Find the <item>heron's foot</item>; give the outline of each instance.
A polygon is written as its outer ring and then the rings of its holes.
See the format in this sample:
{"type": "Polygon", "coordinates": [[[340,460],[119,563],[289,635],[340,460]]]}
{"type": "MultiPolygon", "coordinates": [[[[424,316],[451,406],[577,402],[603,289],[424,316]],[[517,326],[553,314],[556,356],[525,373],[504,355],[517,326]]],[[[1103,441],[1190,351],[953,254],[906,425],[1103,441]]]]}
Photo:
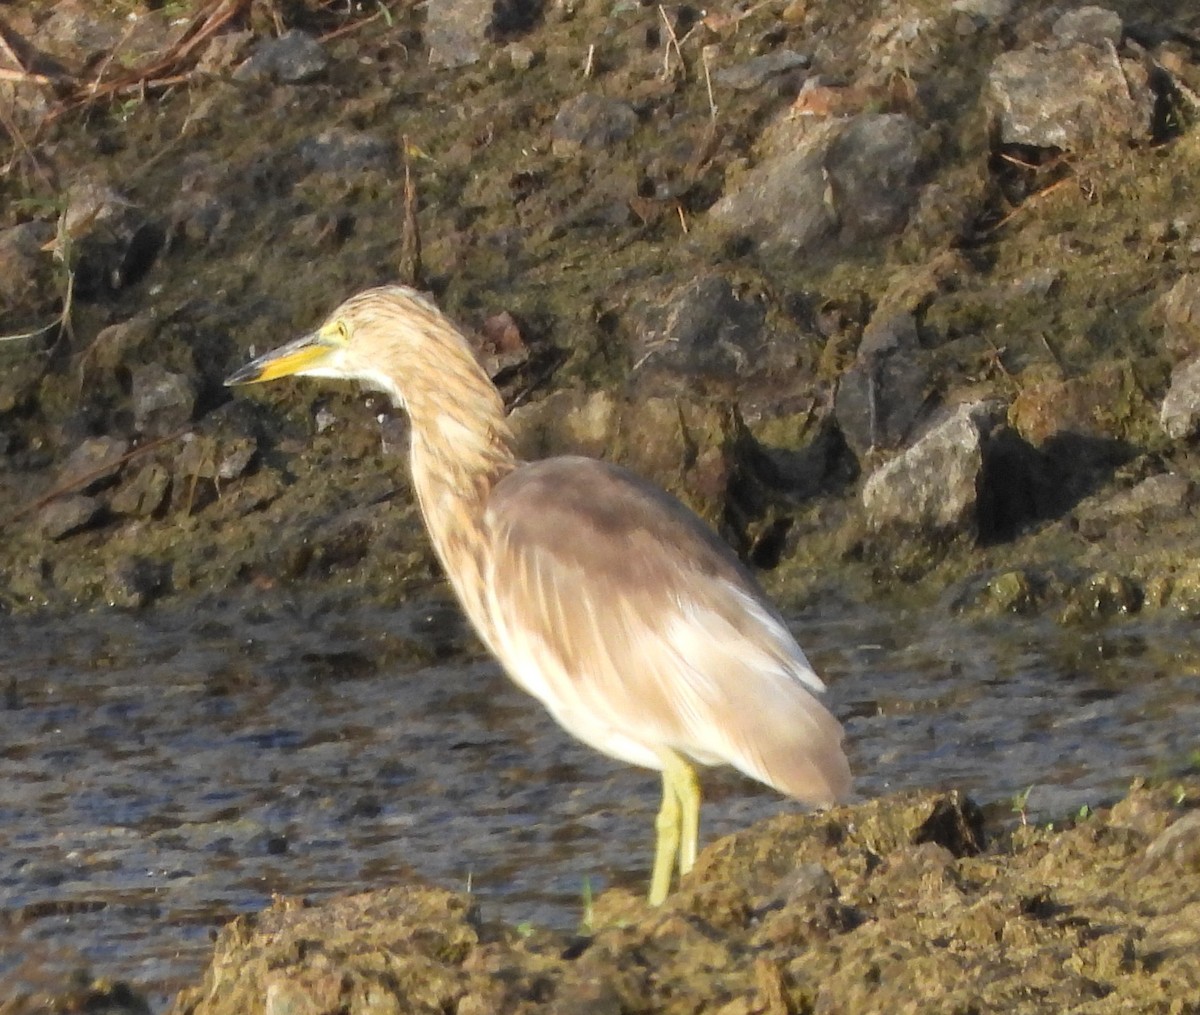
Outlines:
{"type": "Polygon", "coordinates": [[[694,867],[698,843],[699,812],[701,796],[698,778],[693,768],[675,752],[663,750],[662,755],[664,766],[662,771],[663,789],[662,805],[656,819],[656,842],[655,857],[648,900],[651,905],[661,905],[669,892],[672,874],[677,865],[681,876],[686,874],[694,867]]]}

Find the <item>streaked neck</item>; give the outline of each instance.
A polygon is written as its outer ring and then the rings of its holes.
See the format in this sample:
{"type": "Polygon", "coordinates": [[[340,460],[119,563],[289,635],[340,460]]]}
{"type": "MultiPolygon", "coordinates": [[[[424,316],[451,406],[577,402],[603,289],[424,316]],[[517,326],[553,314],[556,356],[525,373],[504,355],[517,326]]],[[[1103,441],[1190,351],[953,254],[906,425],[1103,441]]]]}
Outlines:
{"type": "Polygon", "coordinates": [[[480,598],[486,557],[483,523],[491,488],[518,465],[501,397],[483,370],[472,360],[470,364],[454,364],[454,376],[436,392],[426,392],[407,404],[412,424],[410,458],[413,486],[434,547],[469,616],[484,635],[485,612],[480,598]]]}

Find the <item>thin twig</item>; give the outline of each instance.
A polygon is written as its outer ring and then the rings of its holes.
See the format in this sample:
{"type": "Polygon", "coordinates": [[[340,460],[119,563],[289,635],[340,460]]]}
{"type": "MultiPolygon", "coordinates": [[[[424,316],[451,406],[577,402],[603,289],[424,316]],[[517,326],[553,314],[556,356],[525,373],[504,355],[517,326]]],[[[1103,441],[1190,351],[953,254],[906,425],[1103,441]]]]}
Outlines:
{"type": "Polygon", "coordinates": [[[60,77],[52,77],[42,74],[24,70],[17,70],[6,68],[0,68],[0,81],[7,81],[19,83],[28,83],[42,85],[50,85],[67,79],[60,77]]]}
{"type": "Polygon", "coordinates": [[[701,57],[710,111],[710,119],[715,123],[717,116],[717,107],[715,102],[710,71],[709,60],[710,47],[706,46],[701,49],[701,57]]]}
{"type": "Polygon", "coordinates": [[[374,13],[360,20],[349,23],[319,36],[318,41],[323,44],[352,33],[369,24],[382,18],[391,25],[391,15],[387,8],[380,4],[379,9],[374,13]]]}
{"type": "Polygon", "coordinates": [[[46,333],[56,327],[61,325],[61,317],[41,327],[31,331],[16,334],[0,335],[0,342],[13,342],[37,337],[46,333]]]}
{"type": "Polygon", "coordinates": [[[404,175],[404,215],[400,270],[402,280],[417,288],[421,288],[423,275],[422,255],[419,222],[417,215],[417,195],[415,179],[411,171],[410,160],[410,146],[408,136],[402,135],[404,175]]]}
{"type": "Polygon", "coordinates": [[[988,232],[994,232],[1010,222],[1018,213],[1032,205],[1035,200],[1042,198],[1058,190],[1070,181],[1073,177],[1065,177],[1029,196],[1022,204],[1018,205],[996,222],[989,227],[988,232]]]}
{"type": "Polygon", "coordinates": [[[665,79],[670,77],[670,53],[673,46],[680,65],[686,73],[686,68],[677,37],[663,6],[659,4],[657,9],[668,36],[667,44],[664,50],[664,63],[662,77],[665,79]]]}

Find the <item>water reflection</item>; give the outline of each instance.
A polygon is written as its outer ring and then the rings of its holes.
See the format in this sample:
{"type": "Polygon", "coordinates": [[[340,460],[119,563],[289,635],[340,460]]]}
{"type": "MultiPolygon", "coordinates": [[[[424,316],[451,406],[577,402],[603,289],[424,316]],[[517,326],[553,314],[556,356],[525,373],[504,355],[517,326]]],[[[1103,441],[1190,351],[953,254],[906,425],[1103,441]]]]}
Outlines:
{"type": "MultiPolygon", "coordinates": [[[[54,620],[0,619],[0,774],[0,1000],[14,992],[58,985],[79,965],[165,995],[196,975],[208,953],[211,930],[235,913],[261,908],[273,893],[321,895],[421,878],[475,891],[490,915],[570,927],[578,918],[584,882],[645,884],[659,789],[657,777],[610,762],[571,741],[488,662],[448,651],[464,637],[444,604],[389,611],[262,598],[133,614],[101,613],[54,620]]],[[[1160,618],[1088,632],[1028,621],[957,622],[943,614],[903,618],[839,604],[796,618],[803,642],[831,684],[834,709],[846,722],[861,797],[913,786],[960,786],[1004,814],[1014,796],[1033,786],[1025,805],[1032,818],[1059,816],[1117,795],[1132,778],[1176,763],[1196,747],[1200,692],[1189,626],[1160,618]]],[[[742,827],[791,804],[731,773],[706,779],[705,839],[742,827]]]]}

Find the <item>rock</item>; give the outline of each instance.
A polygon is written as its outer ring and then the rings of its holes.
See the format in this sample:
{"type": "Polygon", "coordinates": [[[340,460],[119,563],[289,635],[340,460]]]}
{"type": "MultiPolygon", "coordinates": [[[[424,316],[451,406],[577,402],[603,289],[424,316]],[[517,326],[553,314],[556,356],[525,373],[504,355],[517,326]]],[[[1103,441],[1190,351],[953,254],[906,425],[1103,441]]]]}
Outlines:
{"type": "Polygon", "coordinates": [[[188,424],[192,419],[196,401],[196,392],[193,382],[185,375],[169,371],[156,362],[133,369],[131,399],[135,426],[140,433],[154,437],[161,437],[173,432],[188,424]]]}
{"type": "Polygon", "coordinates": [[[425,9],[424,39],[429,49],[429,63],[436,67],[453,68],[473,64],[479,60],[493,22],[493,0],[430,0],[425,9]]]}
{"type": "Polygon", "coordinates": [[[1111,438],[1120,420],[1130,413],[1142,398],[1132,367],[1127,361],[1102,362],[1084,376],[1065,379],[1052,378],[1024,385],[1014,400],[1010,412],[1010,420],[1022,437],[1036,447],[1044,447],[1051,439],[1068,434],[1103,440],[1111,438]]]}
{"type": "Polygon", "coordinates": [[[1163,296],[1159,302],[1159,308],[1165,322],[1170,325],[1200,329],[1200,274],[1190,273],[1180,277],[1163,296]]]}
{"type": "MultiPolygon", "coordinates": [[[[485,47],[493,37],[501,37],[526,30],[534,24],[544,5],[543,0],[430,0],[425,5],[424,39],[429,49],[429,63],[436,67],[451,68],[469,65],[478,62],[485,47]]],[[[510,53],[513,65],[519,67],[525,57],[510,53]]]]}
{"type": "Polygon", "coordinates": [[[909,117],[898,114],[864,114],[853,118],[832,143],[825,160],[834,210],[840,221],[841,239],[853,242],[884,236],[901,229],[918,194],[917,180],[921,162],[920,129],[909,117]]]}
{"type": "Polygon", "coordinates": [[[73,488],[85,493],[94,492],[109,483],[121,469],[123,457],[128,450],[128,441],[106,435],[86,439],[70,454],[60,468],[54,484],[56,488],[73,488]]]}
{"type": "Polygon", "coordinates": [[[747,241],[766,250],[781,253],[809,252],[835,236],[842,245],[886,235],[902,227],[917,197],[921,158],[919,127],[907,117],[899,114],[862,114],[847,120],[819,120],[779,127],[767,147],[778,150],[739,178],[736,187],[712,206],[707,220],[718,232],[747,241]]]}
{"type": "Polygon", "coordinates": [[[35,39],[37,45],[75,66],[91,63],[96,57],[110,57],[118,49],[122,60],[135,63],[159,53],[171,44],[172,27],[170,21],[157,11],[148,12],[128,11],[128,17],[113,17],[86,3],[67,2],[55,5],[47,11],[48,16],[38,27],[35,39]]]}
{"type": "Polygon", "coordinates": [[[1143,526],[1173,520],[1187,515],[1195,501],[1195,488],[1191,481],[1178,474],[1163,474],[1147,478],[1132,488],[1096,501],[1086,501],[1076,510],[1076,519],[1080,533],[1089,539],[1102,539],[1113,526],[1131,522],[1143,526]]]}
{"type": "Polygon", "coordinates": [[[504,52],[510,67],[519,72],[524,72],[529,70],[539,58],[539,54],[531,47],[523,43],[513,43],[505,47],[504,52]]]}
{"type": "Polygon", "coordinates": [[[1121,17],[1114,11],[1096,6],[1085,6],[1064,14],[1053,24],[1052,32],[1057,41],[1063,45],[1082,43],[1095,47],[1115,46],[1122,40],[1123,28],[1121,17]]]}
{"type": "Polygon", "coordinates": [[[223,481],[235,479],[244,474],[257,453],[258,443],[254,437],[240,437],[221,442],[219,446],[216,474],[217,479],[223,481]]]}
{"type": "Polygon", "coordinates": [[[638,117],[629,103],[590,93],[583,93],[564,103],[559,109],[551,126],[552,148],[556,155],[574,155],[582,149],[605,149],[629,138],[637,127],[638,117]]]}
{"type": "MultiPolygon", "coordinates": [[[[11,78],[0,80],[0,106],[10,130],[14,128],[34,132],[43,126],[57,100],[52,90],[36,80],[25,79],[22,73],[11,78]]],[[[19,19],[5,17],[3,52],[0,56],[0,66],[7,71],[18,71],[51,79],[69,76],[69,71],[64,64],[33,44],[14,27],[19,19]]]]}
{"type": "Polygon", "coordinates": [[[950,417],[934,427],[905,452],[876,470],[865,482],[862,498],[869,524],[875,529],[895,526],[931,535],[978,531],[977,507],[985,461],[985,452],[994,430],[1003,418],[1003,406],[996,402],[976,402],[959,406],[950,417]]]}
{"type": "Polygon", "coordinates": [[[769,80],[791,72],[806,69],[810,63],[810,56],[792,50],[777,50],[738,64],[718,70],[713,76],[713,82],[736,91],[750,91],[761,87],[769,80]]]}
{"type": "Polygon", "coordinates": [[[827,183],[824,165],[826,154],[841,124],[821,122],[798,138],[794,147],[767,158],[738,178],[734,188],[713,205],[706,219],[718,232],[770,251],[794,253],[810,250],[836,232],[837,221],[827,183]]]}
{"type": "Polygon", "coordinates": [[[310,169],[320,172],[343,173],[354,173],[372,169],[387,170],[392,166],[394,155],[393,145],[388,141],[369,132],[333,128],[300,143],[297,150],[301,159],[310,169]]]}
{"type": "Polygon", "coordinates": [[[1157,302],[1157,308],[1165,325],[1164,344],[1169,351],[1180,357],[1189,357],[1200,353],[1200,273],[1191,273],[1181,276],[1157,302]]]}
{"type": "Polygon", "coordinates": [[[197,65],[197,70],[202,74],[222,74],[246,59],[254,43],[255,35],[251,30],[226,30],[209,39],[204,47],[197,65]]]}
{"type": "Polygon", "coordinates": [[[277,38],[266,39],[256,46],[249,58],[236,68],[233,74],[234,79],[245,81],[273,81],[290,84],[296,84],[310,81],[319,76],[328,66],[329,58],[321,44],[310,35],[297,29],[290,29],[277,38]]]}
{"type": "Polygon", "coordinates": [[[872,318],[864,331],[856,362],[839,379],[834,405],[835,417],[848,444],[859,456],[875,448],[894,448],[902,443],[925,408],[929,392],[930,368],[928,354],[920,347],[915,318],[906,311],[881,318],[872,318]]]}
{"type": "Polygon", "coordinates": [[[171,477],[165,466],[158,462],[151,462],[141,467],[113,493],[108,506],[115,514],[138,517],[150,517],[156,514],[166,502],[171,486],[171,477]]]}
{"type": "Polygon", "coordinates": [[[1159,417],[1161,425],[1169,437],[1178,440],[1194,436],[1200,428],[1200,356],[1176,367],[1172,374],[1170,386],[1161,406],[1159,417]]]}
{"type": "Polygon", "coordinates": [[[519,456],[527,461],[563,454],[580,454],[602,458],[618,432],[623,404],[607,391],[586,392],[576,389],[561,389],[536,402],[527,403],[511,410],[509,421],[517,440],[519,456]]]}
{"type": "Polygon", "coordinates": [[[161,226],[147,217],[144,212],[111,187],[96,181],[84,180],[69,188],[61,229],[69,239],[59,238],[56,249],[58,256],[69,256],[74,269],[75,292],[78,297],[95,299],[109,292],[116,292],[139,281],[153,264],[163,244],[165,233],[161,226]]]}
{"type": "MultiPolygon", "coordinates": [[[[1103,45],[1071,40],[1057,46],[1036,45],[998,55],[989,71],[986,94],[999,139],[1003,144],[1019,144],[1081,152],[1149,138],[1154,100],[1140,65],[1119,59],[1110,41],[1103,45]]],[[[1083,33],[1088,22],[1080,21],[1077,28],[1083,33]]]]}
{"type": "Polygon", "coordinates": [[[113,381],[118,371],[126,371],[131,354],[142,348],[158,334],[159,321],[154,311],[146,311],[136,316],[107,326],[99,331],[80,358],[77,369],[80,380],[87,386],[113,381]]]}
{"type": "Polygon", "coordinates": [[[1010,14],[1017,0],[954,0],[950,7],[954,12],[966,15],[983,24],[990,24],[1004,19],[1010,14]]]}
{"type": "Polygon", "coordinates": [[[0,231],[0,304],[6,309],[28,305],[33,306],[39,303],[39,293],[48,291],[52,264],[51,256],[45,248],[55,236],[55,229],[50,223],[33,221],[0,231]]]}
{"type": "Polygon", "coordinates": [[[112,562],[106,572],[104,593],[109,606],[131,609],[138,609],[146,605],[159,595],[168,584],[169,566],[140,556],[134,556],[112,562]]]}
{"type": "Polygon", "coordinates": [[[57,498],[42,508],[37,517],[37,526],[42,535],[51,540],[57,540],[90,526],[102,514],[102,505],[96,498],[84,495],[74,495],[57,498]]]}
{"type": "Polygon", "coordinates": [[[1092,621],[1133,614],[1140,610],[1144,598],[1140,586],[1127,576],[1103,571],[1088,576],[1087,580],[1072,590],[1060,618],[1060,623],[1070,623],[1080,621],[1092,621]]]}
{"type": "Polygon", "coordinates": [[[1200,811],[1192,811],[1181,816],[1155,838],[1146,849],[1143,860],[1143,867],[1152,870],[1164,867],[1173,868],[1182,874],[1194,876],[1200,873],[1200,811]]]}
{"type": "Polygon", "coordinates": [[[761,300],[741,298],[727,279],[716,274],[703,276],[671,292],[663,304],[642,308],[632,329],[635,336],[632,349],[635,375],[660,378],[665,374],[731,380],[750,376],[763,367],[763,354],[767,339],[764,330],[766,310],[761,300]]]}
{"type": "Polygon", "coordinates": [[[981,605],[987,612],[1006,614],[1026,614],[1031,612],[1037,601],[1036,589],[1025,571],[1017,570],[1004,572],[989,579],[984,587],[981,605]]]}
{"type": "Polygon", "coordinates": [[[521,457],[532,460],[560,454],[584,454],[616,461],[669,490],[712,523],[720,519],[725,508],[730,480],[735,466],[727,414],[715,405],[679,397],[649,397],[633,400],[618,399],[608,393],[561,390],[540,401],[519,407],[510,416],[521,457]]]}

